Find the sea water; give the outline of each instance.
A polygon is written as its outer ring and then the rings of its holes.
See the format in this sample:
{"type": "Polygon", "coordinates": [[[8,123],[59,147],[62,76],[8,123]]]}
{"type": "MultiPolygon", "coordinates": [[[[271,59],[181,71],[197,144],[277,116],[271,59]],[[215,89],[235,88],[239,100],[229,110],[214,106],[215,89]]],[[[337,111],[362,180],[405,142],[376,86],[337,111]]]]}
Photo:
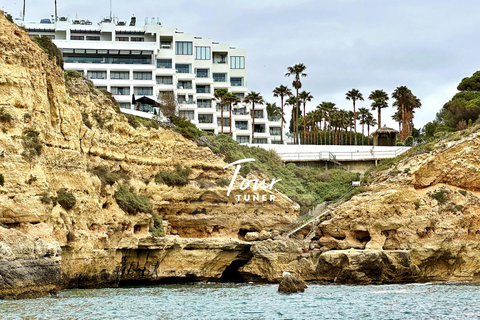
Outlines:
{"type": "Polygon", "coordinates": [[[57,296],[37,299],[0,301],[0,319],[165,319],[349,319],[480,319],[480,286],[469,284],[415,284],[391,285],[310,285],[304,293],[286,295],[277,293],[277,285],[241,284],[193,284],[189,285],[167,285],[97,289],[84,289],[64,290],[57,296]]]}

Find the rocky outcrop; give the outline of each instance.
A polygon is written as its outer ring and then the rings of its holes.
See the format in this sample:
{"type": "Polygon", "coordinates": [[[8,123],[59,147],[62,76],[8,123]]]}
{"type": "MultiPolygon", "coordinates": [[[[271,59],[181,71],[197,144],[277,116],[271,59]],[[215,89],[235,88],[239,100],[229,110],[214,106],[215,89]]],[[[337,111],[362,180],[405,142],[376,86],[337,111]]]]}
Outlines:
{"type": "Polygon", "coordinates": [[[307,287],[305,284],[305,282],[301,280],[296,278],[288,272],[284,272],[278,288],[278,292],[287,294],[294,293],[304,292],[307,287]]]}
{"type": "Polygon", "coordinates": [[[61,288],[61,249],[57,242],[44,241],[38,237],[26,234],[22,232],[0,227],[0,299],[23,298],[33,298],[49,294],[56,294],[61,288]]]}

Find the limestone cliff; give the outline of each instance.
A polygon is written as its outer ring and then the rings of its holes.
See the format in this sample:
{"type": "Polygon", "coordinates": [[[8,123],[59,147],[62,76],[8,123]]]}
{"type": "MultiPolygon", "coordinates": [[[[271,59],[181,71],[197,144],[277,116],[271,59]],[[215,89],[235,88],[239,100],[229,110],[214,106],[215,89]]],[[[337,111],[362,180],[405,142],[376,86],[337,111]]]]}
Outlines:
{"type": "MultiPolygon", "coordinates": [[[[16,288],[25,287],[25,297],[33,284],[46,289],[34,291],[33,296],[58,290],[60,277],[64,286],[104,286],[137,279],[158,280],[165,278],[218,279],[231,263],[245,260],[244,253],[248,252],[249,244],[242,241],[246,232],[278,229],[292,221],[298,213],[300,207],[274,189],[261,192],[275,195],[277,201],[260,203],[237,201],[234,194],[254,191],[240,191],[238,181],[231,195],[227,197],[227,187],[201,188],[197,180],[214,181],[219,178],[232,179],[233,168],[223,169],[226,164],[206,147],[202,147],[169,129],[133,128],[105,94],[95,89],[86,80],[75,78],[65,83],[63,71],[21,30],[9,22],[0,13],[0,109],[12,117],[11,121],[0,122],[0,172],[6,181],[0,188],[0,224],[11,229],[8,237],[29,238],[25,244],[48,248],[49,253],[43,256],[37,251],[25,255],[23,266],[25,276],[38,268],[45,274],[55,273],[61,259],[61,277],[54,276],[50,282],[44,284],[45,277],[17,279],[16,288]],[[153,213],[163,217],[167,234],[175,234],[177,239],[154,239],[150,232],[153,222],[150,213],[128,214],[119,207],[113,196],[120,184],[103,184],[91,169],[100,167],[128,176],[128,185],[137,193],[147,196],[153,204],[153,213]],[[177,165],[191,167],[190,183],[183,187],[171,187],[153,182],[155,175],[161,171],[174,171],[177,165]],[[55,197],[61,189],[75,195],[76,205],[67,211],[60,205],[41,200],[46,196],[55,197]],[[38,135],[36,143],[41,146],[40,156],[30,152],[31,134],[38,135]],[[220,240],[184,240],[180,238],[220,238],[220,240]],[[35,258],[39,266],[31,266],[35,258]]],[[[17,252],[4,237],[0,237],[0,259],[10,259],[17,252]]],[[[10,275],[0,272],[0,297],[10,297],[11,284],[4,279],[10,275]]]]}

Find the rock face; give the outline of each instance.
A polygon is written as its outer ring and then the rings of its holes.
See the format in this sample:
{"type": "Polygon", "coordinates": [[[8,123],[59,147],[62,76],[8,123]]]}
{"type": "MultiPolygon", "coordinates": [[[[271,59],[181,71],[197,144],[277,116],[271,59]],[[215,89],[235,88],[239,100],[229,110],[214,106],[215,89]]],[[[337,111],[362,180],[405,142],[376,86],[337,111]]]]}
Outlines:
{"type": "MultiPolygon", "coordinates": [[[[156,281],[165,278],[218,279],[232,263],[241,265],[249,254],[248,246],[241,241],[248,232],[267,232],[281,228],[294,220],[299,210],[299,206],[275,190],[265,190],[259,193],[276,196],[274,201],[265,203],[237,201],[235,194],[249,192],[253,194],[259,192],[251,190],[240,190],[237,180],[231,194],[227,196],[227,187],[216,186],[214,182],[219,178],[232,179],[234,168],[222,169],[227,164],[206,147],[202,147],[169,129],[132,128],[123,114],[118,113],[109,97],[81,78],[74,78],[65,82],[63,71],[29,38],[28,34],[10,23],[0,13],[0,110],[12,116],[12,121],[1,123],[0,140],[0,171],[6,181],[0,188],[0,224],[18,231],[11,235],[21,237],[21,232],[61,249],[61,280],[64,287],[93,287],[118,284],[122,282],[139,279],[156,281]],[[118,205],[114,196],[121,183],[127,183],[134,192],[147,196],[153,205],[153,213],[126,214],[118,205]],[[155,175],[162,171],[174,172],[177,165],[190,167],[189,183],[181,188],[153,182],[155,175]],[[67,210],[58,204],[43,200],[47,197],[57,197],[60,188],[72,193],[76,199],[76,206],[67,210]],[[152,214],[162,217],[166,227],[167,238],[153,241],[150,231],[153,225],[152,214]],[[122,182],[103,183],[92,169],[101,167],[124,177],[122,182]],[[40,155],[31,156],[28,134],[37,134],[41,151],[40,155]],[[189,249],[195,239],[184,242],[179,238],[222,238],[205,242],[199,248],[189,249]],[[198,180],[210,181],[215,187],[202,189],[198,180]],[[230,237],[235,244],[225,244],[230,237]]],[[[51,288],[37,279],[39,296],[57,290],[55,276],[51,288]]],[[[19,280],[15,286],[31,286],[25,281],[19,280]]],[[[4,291],[6,296],[14,297],[14,291],[4,291]]],[[[45,268],[49,263],[48,256],[36,262],[46,261],[45,268]]],[[[15,282],[12,278],[0,291],[15,282]]],[[[35,265],[30,264],[31,271],[35,272],[35,265]]],[[[253,172],[249,178],[259,177],[253,172]]],[[[60,249],[55,257],[60,260],[60,249]]],[[[28,258],[23,266],[28,269],[28,258]]]]}
{"type": "Polygon", "coordinates": [[[279,285],[278,292],[285,293],[289,294],[292,293],[304,292],[307,287],[305,284],[305,282],[301,280],[296,278],[288,272],[284,272],[282,275],[282,278],[279,285]]]}

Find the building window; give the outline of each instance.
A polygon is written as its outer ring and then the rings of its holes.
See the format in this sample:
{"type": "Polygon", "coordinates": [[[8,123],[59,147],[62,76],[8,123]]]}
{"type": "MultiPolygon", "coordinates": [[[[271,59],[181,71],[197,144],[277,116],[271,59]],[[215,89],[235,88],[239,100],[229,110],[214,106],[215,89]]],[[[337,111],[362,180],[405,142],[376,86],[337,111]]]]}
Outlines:
{"type": "Polygon", "coordinates": [[[84,36],[79,36],[71,35],[70,40],[84,40],[84,36]]]}
{"type": "Polygon", "coordinates": [[[111,93],[114,95],[130,95],[130,88],[128,87],[111,87],[111,93]]]}
{"type": "Polygon", "coordinates": [[[153,88],[151,87],[135,87],[134,89],[134,93],[137,95],[145,95],[143,96],[149,95],[153,95],[153,88]]]}
{"type": "Polygon", "coordinates": [[[237,97],[238,98],[242,100],[243,98],[244,100],[245,94],[246,93],[235,93],[235,94],[237,97]]]}
{"type": "Polygon", "coordinates": [[[160,47],[163,49],[171,49],[171,41],[161,41],[160,43],[160,47]]]}
{"type": "Polygon", "coordinates": [[[250,136],[237,136],[236,139],[238,143],[249,143],[250,139],[250,136]]]}
{"type": "Polygon", "coordinates": [[[156,83],[158,84],[162,84],[169,85],[173,84],[173,77],[171,76],[157,76],[156,79],[156,83]]]}
{"type": "Polygon", "coordinates": [[[275,136],[280,136],[280,127],[270,127],[269,132],[270,130],[270,135],[275,136]]]}
{"type": "Polygon", "coordinates": [[[211,108],[212,104],[211,100],[207,99],[198,99],[197,102],[197,107],[200,108],[211,108]]]}
{"type": "Polygon", "coordinates": [[[116,41],[127,42],[129,41],[129,37],[116,37],[116,41]]]}
{"type": "Polygon", "coordinates": [[[189,64],[176,64],[176,72],[179,73],[190,73],[191,71],[191,65],[189,64]]]}
{"type": "Polygon", "coordinates": [[[247,108],[239,108],[232,110],[234,111],[234,115],[247,115],[250,113],[245,109],[247,108]]]}
{"type": "Polygon", "coordinates": [[[230,78],[231,86],[243,86],[243,77],[232,77],[230,78]]]}
{"type": "Polygon", "coordinates": [[[195,59],[198,60],[210,60],[211,58],[211,49],[210,47],[206,47],[198,46],[196,47],[195,48],[195,59]]]}
{"type": "Polygon", "coordinates": [[[176,55],[192,55],[192,42],[176,42],[176,55]]]}
{"type": "Polygon", "coordinates": [[[213,73],[213,81],[216,82],[227,82],[227,74],[225,73],[213,73]]]}
{"type": "Polygon", "coordinates": [[[133,72],[133,80],[152,80],[152,73],[150,72],[133,72]]]}
{"type": "Polygon", "coordinates": [[[235,128],[241,130],[248,130],[248,121],[235,121],[235,128]]]}
{"type": "Polygon", "coordinates": [[[266,138],[255,138],[253,143],[256,144],[267,144],[268,142],[266,138]]]}
{"type": "Polygon", "coordinates": [[[105,71],[88,71],[87,75],[88,79],[106,79],[107,75],[107,72],[105,71]]]}
{"type": "Polygon", "coordinates": [[[100,36],[86,36],[86,40],[89,41],[100,41],[100,36]]]}
{"type": "Polygon", "coordinates": [[[129,80],[130,76],[128,71],[111,71],[110,74],[110,79],[121,80],[129,80]]]}
{"type": "Polygon", "coordinates": [[[194,120],[194,111],[190,110],[186,110],[184,111],[179,111],[179,114],[182,118],[182,116],[186,118],[186,119],[193,120],[194,120]]]}
{"type": "Polygon", "coordinates": [[[265,133],[265,125],[263,124],[255,124],[254,128],[254,132],[257,133],[265,133]]]}
{"type": "MultiPolygon", "coordinates": [[[[223,107],[223,111],[225,112],[229,112],[229,107],[228,105],[224,105],[223,107]]],[[[216,110],[217,112],[221,111],[221,107],[219,103],[217,103],[216,106],[216,110]]]]}
{"type": "Polygon", "coordinates": [[[192,89],[192,81],[178,81],[177,85],[177,89],[192,89]]]}
{"type": "Polygon", "coordinates": [[[166,68],[171,69],[172,67],[172,59],[157,59],[157,68],[166,68]]]}
{"type": "MultiPolygon", "coordinates": [[[[223,126],[225,127],[229,127],[230,125],[230,119],[224,117],[223,120],[223,126]]],[[[221,117],[217,117],[217,125],[220,126],[221,124],[221,117]]]]}
{"type": "Polygon", "coordinates": [[[231,58],[230,68],[233,69],[244,69],[245,67],[245,57],[241,56],[233,56],[229,57],[231,58]]]}
{"type": "Polygon", "coordinates": [[[210,85],[197,85],[196,88],[196,93],[210,93],[210,85]]]}
{"type": "Polygon", "coordinates": [[[131,36],[130,41],[135,42],[143,42],[146,40],[142,37],[132,37],[131,36]]]}
{"type": "Polygon", "coordinates": [[[213,122],[213,115],[211,114],[198,114],[198,119],[199,123],[207,124],[212,124],[213,122]]]}
{"type": "Polygon", "coordinates": [[[196,71],[196,77],[199,78],[209,78],[209,69],[203,69],[197,68],[196,71]]]}
{"type": "Polygon", "coordinates": [[[123,103],[119,103],[120,108],[125,109],[131,109],[131,104],[129,103],[121,102],[123,103]]]}
{"type": "Polygon", "coordinates": [[[263,110],[255,110],[254,116],[256,117],[254,118],[264,118],[263,113],[264,115],[263,110]]]}

